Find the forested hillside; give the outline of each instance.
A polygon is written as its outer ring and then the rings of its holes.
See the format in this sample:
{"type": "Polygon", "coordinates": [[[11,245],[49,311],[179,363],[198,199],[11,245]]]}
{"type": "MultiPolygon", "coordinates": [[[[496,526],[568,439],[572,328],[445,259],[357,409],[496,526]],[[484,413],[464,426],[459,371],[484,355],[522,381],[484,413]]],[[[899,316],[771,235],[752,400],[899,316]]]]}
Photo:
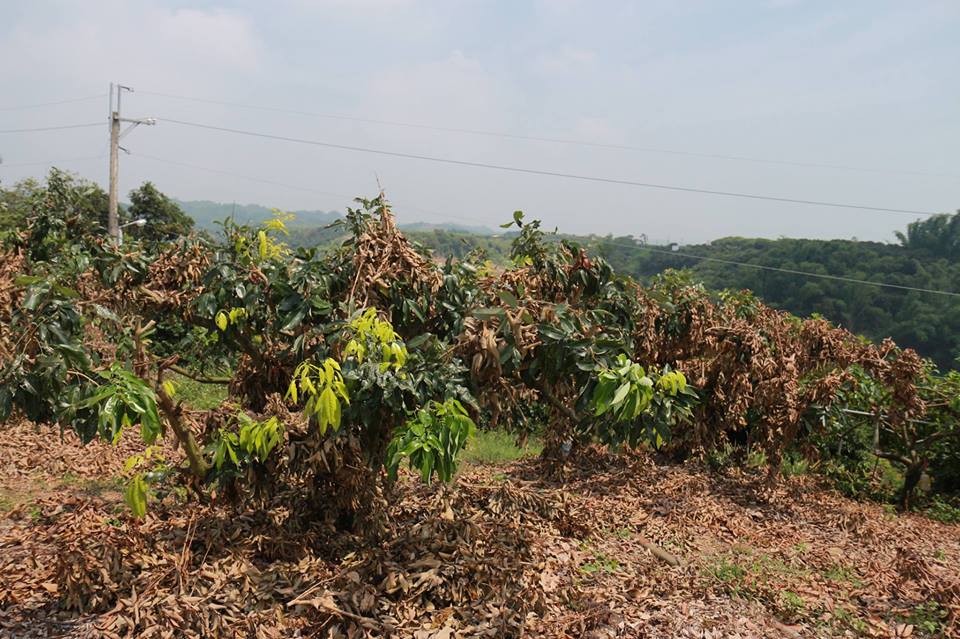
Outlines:
{"type": "MultiPolygon", "coordinates": [[[[750,289],[767,304],[805,317],[817,313],[851,330],[878,339],[889,336],[935,360],[941,368],[956,367],[960,351],[960,296],[940,295],[926,292],[892,289],[751,268],[633,248],[631,238],[611,238],[598,244],[601,253],[619,270],[644,279],[670,268],[688,268],[710,288],[750,289]]],[[[849,240],[829,240],[724,238],[705,245],[684,246],[679,253],[919,288],[955,292],[960,290],[960,213],[938,216],[910,224],[906,232],[898,235],[899,245],[849,240]]]]}

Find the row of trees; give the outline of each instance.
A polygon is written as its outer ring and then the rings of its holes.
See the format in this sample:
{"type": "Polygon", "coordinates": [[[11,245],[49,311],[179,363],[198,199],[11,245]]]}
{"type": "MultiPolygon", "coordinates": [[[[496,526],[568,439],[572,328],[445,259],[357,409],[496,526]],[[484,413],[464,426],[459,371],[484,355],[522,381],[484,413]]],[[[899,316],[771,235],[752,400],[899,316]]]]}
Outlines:
{"type": "Polygon", "coordinates": [[[804,320],[766,306],[748,292],[712,293],[682,273],[668,272],[644,287],[570,241],[549,241],[537,223],[515,213],[508,267],[500,270],[474,255],[440,264],[401,234],[382,194],[349,210],[341,225],[347,241],[329,253],[313,248],[291,249],[284,241],[290,217],[280,214],[260,227],[225,222],[222,237],[188,236],[171,242],[134,240],[118,249],[91,228],[87,211],[51,196],[37,202],[24,227],[6,237],[0,332],[0,419],[19,411],[32,420],[58,423],[89,437],[115,437],[137,425],[147,449],[133,461],[127,501],[142,514],[152,482],[184,481],[198,497],[255,503],[266,494],[286,494],[298,510],[333,518],[343,526],[378,530],[392,481],[400,464],[410,463],[426,481],[453,477],[457,456],[477,423],[526,432],[533,420],[543,419],[545,471],[562,475],[566,462],[588,443],[654,447],[677,457],[696,455],[739,441],[766,451],[773,481],[786,452],[835,438],[829,429],[851,410],[874,416],[873,451],[902,466],[907,477],[900,499],[906,508],[919,475],[929,468],[955,468],[960,459],[957,378],[939,376],[929,362],[887,340],[874,345],[819,318],[804,320]],[[230,403],[199,416],[181,405],[171,372],[230,387],[230,403]],[[170,466],[153,454],[159,437],[174,437],[187,454],[183,466],[170,466]]]}
{"type": "MultiPolygon", "coordinates": [[[[467,361],[482,369],[492,325],[511,337],[530,336],[530,329],[505,333],[511,322],[540,322],[519,309],[518,291],[496,290],[498,280],[467,263],[437,265],[416,251],[397,229],[382,195],[349,212],[344,221],[349,240],[331,255],[307,248],[292,252],[282,240],[288,219],[281,215],[260,228],[225,222],[223,237],[187,237],[171,243],[133,242],[117,248],[89,228],[84,211],[44,201],[21,231],[7,237],[10,288],[17,291],[4,310],[0,418],[18,412],[35,421],[58,423],[90,437],[117,438],[123,430],[138,425],[147,450],[129,464],[136,472],[128,486],[128,500],[136,514],[144,511],[149,482],[180,475],[200,498],[253,499],[267,492],[296,493],[296,504],[307,504],[344,525],[376,529],[384,494],[400,463],[410,462],[425,480],[452,478],[458,455],[480,417],[490,415],[488,395],[511,381],[468,375],[467,361]],[[210,411],[201,430],[177,399],[170,372],[188,375],[204,383],[228,383],[234,409],[210,411]],[[174,437],[187,455],[183,467],[172,468],[153,454],[153,445],[162,436],[174,437]],[[226,368],[227,378],[209,372],[226,368]]],[[[592,433],[574,433],[566,416],[589,397],[590,380],[616,363],[624,351],[582,317],[602,317],[591,297],[575,314],[550,301],[559,332],[543,342],[514,343],[493,360],[558,405],[566,425],[553,439],[555,459],[592,433]]],[[[565,252],[549,258],[534,237],[517,259],[553,269],[560,279],[544,278],[544,294],[580,299],[585,285],[597,296],[616,289],[608,269],[582,269],[565,252]]],[[[638,420],[650,404],[667,405],[681,393],[677,382],[656,386],[660,374],[639,375],[633,367],[629,385],[606,398],[595,424],[615,424],[625,415],[638,420]],[[628,412],[615,410],[622,402],[633,402],[628,412]]],[[[623,341],[630,334],[612,323],[608,334],[623,341]]]]}

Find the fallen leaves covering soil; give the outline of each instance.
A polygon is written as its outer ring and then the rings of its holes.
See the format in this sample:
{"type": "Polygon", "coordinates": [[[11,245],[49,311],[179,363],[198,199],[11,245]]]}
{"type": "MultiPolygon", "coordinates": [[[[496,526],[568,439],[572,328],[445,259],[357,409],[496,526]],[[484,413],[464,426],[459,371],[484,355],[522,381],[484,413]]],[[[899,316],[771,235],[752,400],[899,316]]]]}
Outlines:
{"type": "Polygon", "coordinates": [[[377,543],[366,543],[323,524],[302,519],[280,499],[253,513],[168,499],[154,503],[144,522],[129,519],[115,490],[90,490],[90,482],[110,483],[135,445],[81,447],[73,437],[25,424],[7,424],[0,454],[0,487],[10,509],[0,515],[0,637],[338,637],[389,636],[446,639],[457,637],[701,637],[956,636],[960,599],[960,529],[915,515],[895,516],[878,505],[848,501],[808,476],[786,480],[774,491],[764,491],[758,477],[738,472],[716,474],[696,465],[663,466],[641,456],[593,456],[571,471],[564,485],[541,481],[534,461],[464,469],[454,487],[424,486],[405,476],[395,488],[392,530],[377,543]],[[65,473],[84,481],[62,481],[65,473]]]}

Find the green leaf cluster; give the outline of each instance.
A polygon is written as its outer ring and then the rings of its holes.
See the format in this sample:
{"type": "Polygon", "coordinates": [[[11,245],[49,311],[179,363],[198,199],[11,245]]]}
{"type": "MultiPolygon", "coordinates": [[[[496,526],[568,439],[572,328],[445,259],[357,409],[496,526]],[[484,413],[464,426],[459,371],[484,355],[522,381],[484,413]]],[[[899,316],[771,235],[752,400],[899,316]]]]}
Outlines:
{"type": "Polygon", "coordinates": [[[221,474],[229,461],[229,469],[235,473],[251,462],[266,463],[272,452],[282,443],[284,436],[283,423],[275,416],[262,420],[256,420],[241,410],[235,416],[234,421],[239,428],[237,432],[221,428],[217,437],[207,448],[212,454],[214,468],[221,474]]]}
{"type": "Polygon", "coordinates": [[[303,411],[306,417],[315,419],[321,434],[325,434],[328,428],[336,431],[340,429],[342,416],[341,401],[346,404],[350,402],[340,365],[334,358],[327,358],[320,366],[309,362],[302,362],[296,369],[285,398],[297,405],[302,397],[307,398],[303,411]]]}
{"type": "Polygon", "coordinates": [[[96,392],[85,400],[83,407],[96,408],[99,414],[98,428],[101,436],[110,438],[114,443],[118,442],[124,428],[139,423],[142,440],[148,445],[153,444],[164,429],[159,414],[155,392],[141,378],[117,364],[115,364],[101,374],[105,381],[96,392]]]}
{"type": "Polygon", "coordinates": [[[616,367],[600,371],[597,385],[594,390],[593,399],[594,415],[601,416],[610,412],[616,421],[620,422],[636,420],[649,406],[654,397],[654,382],[646,373],[642,366],[629,360],[626,356],[621,354],[617,359],[616,367]]]}
{"type": "Polygon", "coordinates": [[[443,483],[451,481],[456,471],[458,455],[475,434],[476,426],[461,403],[452,398],[442,402],[431,402],[425,407],[419,410],[398,429],[388,447],[386,464],[389,477],[395,480],[400,464],[406,459],[411,469],[416,469],[425,483],[429,483],[434,472],[443,483]]]}
{"type": "Polygon", "coordinates": [[[408,357],[407,349],[403,341],[390,322],[379,319],[376,309],[371,307],[365,310],[349,323],[349,331],[353,334],[353,338],[348,341],[344,350],[344,358],[354,357],[361,365],[367,357],[371,350],[375,349],[379,352],[381,371],[385,371],[389,369],[400,370],[404,365],[408,357]]]}

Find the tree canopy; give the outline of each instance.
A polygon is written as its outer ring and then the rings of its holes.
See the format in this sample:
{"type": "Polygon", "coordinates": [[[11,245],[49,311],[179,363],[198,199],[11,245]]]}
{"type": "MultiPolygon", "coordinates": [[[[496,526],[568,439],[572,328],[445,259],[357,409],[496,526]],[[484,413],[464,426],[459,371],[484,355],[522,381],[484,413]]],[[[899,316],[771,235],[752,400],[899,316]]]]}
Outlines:
{"type": "Polygon", "coordinates": [[[131,234],[145,240],[152,241],[170,240],[190,232],[194,225],[193,219],[186,215],[177,203],[157,189],[154,184],[148,181],[138,188],[129,193],[130,205],[127,210],[127,217],[132,220],[145,219],[146,223],[141,227],[131,230],[131,234]]]}

